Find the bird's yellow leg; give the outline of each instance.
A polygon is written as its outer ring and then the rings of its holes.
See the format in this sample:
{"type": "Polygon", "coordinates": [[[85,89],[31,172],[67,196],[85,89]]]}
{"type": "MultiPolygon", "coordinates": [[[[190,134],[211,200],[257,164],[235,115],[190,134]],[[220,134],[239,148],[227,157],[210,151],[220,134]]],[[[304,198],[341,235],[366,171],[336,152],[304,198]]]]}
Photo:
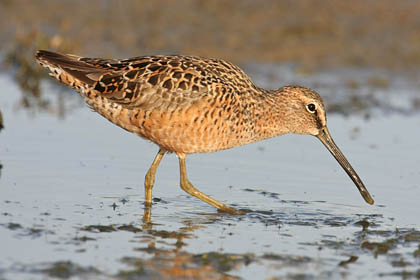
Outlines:
{"type": "Polygon", "coordinates": [[[146,230],[152,229],[151,216],[151,207],[146,206],[144,209],[143,222],[143,229],[146,230]]]}
{"type": "Polygon", "coordinates": [[[152,189],[154,185],[156,171],[160,163],[162,158],[166,152],[166,150],[162,149],[160,149],[153,161],[153,162],[145,176],[145,184],[144,182],[145,188],[145,205],[150,208],[152,201],[152,189]]]}
{"type": "Polygon", "coordinates": [[[180,171],[180,185],[183,190],[189,194],[196,197],[205,202],[215,207],[219,210],[223,212],[227,212],[233,214],[245,214],[241,211],[239,211],[216,200],[201,192],[194,187],[190,182],[187,177],[186,169],[186,165],[185,161],[186,157],[184,153],[176,153],[179,159],[180,171]]]}

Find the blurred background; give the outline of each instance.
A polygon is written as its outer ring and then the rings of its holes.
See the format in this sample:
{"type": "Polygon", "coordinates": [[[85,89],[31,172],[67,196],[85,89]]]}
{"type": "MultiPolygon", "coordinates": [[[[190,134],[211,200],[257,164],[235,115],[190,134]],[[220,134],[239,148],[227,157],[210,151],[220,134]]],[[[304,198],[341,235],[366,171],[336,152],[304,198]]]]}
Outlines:
{"type": "MultiPolygon", "coordinates": [[[[48,75],[34,61],[33,55],[37,49],[46,49],[92,57],[122,58],[153,54],[183,54],[222,58],[238,64],[254,77],[263,72],[257,65],[292,65],[291,74],[309,74],[328,69],[344,68],[371,69],[383,69],[394,72],[412,72],[418,69],[420,62],[420,2],[415,0],[394,1],[390,0],[321,1],[297,0],[276,1],[272,0],[211,1],[197,0],[116,1],[48,0],[39,1],[9,0],[0,0],[0,52],[1,70],[12,75],[22,91],[21,107],[57,112],[63,109],[52,109],[49,100],[41,96],[40,80],[48,75]]],[[[389,86],[388,76],[371,74],[367,82],[371,86],[383,88],[389,86]]],[[[263,86],[281,87],[282,79],[273,74],[274,70],[264,74],[274,81],[263,86]]],[[[350,78],[344,82],[344,87],[357,88],[361,86],[357,78],[350,78]]],[[[367,107],[374,102],[360,106],[362,101],[354,99],[348,103],[355,108],[367,107]]],[[[337,101],[332,104],[331,110],[344,107],[337,101]]],[[[419,100],[415,97],[412,101],[413,109],[418,107],[419,100]]],[[[309,84],[317,89],[317,85],[309,84]]]]}
{"type": "Polygon", "coordinates": [[[116,1],[48,0],[38,1],[2,0],[0,12],[1,51],[11,55],[14,50],[22,55],[38,48],[48,48],[77,53],[85,56],[124,57],[163,53],[190,54],[228,59],[237,63],[253,61],[274,63],[295,62],[305,67],[316,68],[328,66],[364,66],[403,69],[419,67],[420,59],[420,2],[413,0],[394,1],[388,0],[323,1],[295,0],[276,1],[272,0],[211,1],[197,0],[116,1]]]}

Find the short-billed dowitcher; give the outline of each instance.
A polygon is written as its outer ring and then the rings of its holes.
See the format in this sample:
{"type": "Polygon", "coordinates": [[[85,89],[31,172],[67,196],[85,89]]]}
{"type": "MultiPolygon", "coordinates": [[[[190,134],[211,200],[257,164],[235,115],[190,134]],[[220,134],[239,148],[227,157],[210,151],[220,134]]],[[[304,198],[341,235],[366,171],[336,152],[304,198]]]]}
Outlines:
{"type": "Polygon", "coordinates": [[[187,154],[214,152],[289,133],[313,135],[320,139],[354,182],[366,202],[370,204],[375,203],[359,177],[332,139],[326,125],[326,114],[322,99],[314,90],[301,86],[285,86],[276,90],[267,90],[256,86],[240,68],[224,60],[187,56],[170,55],[166,56],[146,56],[120,60],[82,57],[39,50],[35,56],[40,64],[50,70],[50,75],[79,92],[90,107],[115,124],[157,144],[160,149],[145,177],[145,204],[150,207],[156,170],[164,154],[168,152],[175,152],[179,159],[180,173],[180,185],[183,190],[225,212],[238,213],[238,211],[198,191],[187,178],[185,159],[187,154]]]}

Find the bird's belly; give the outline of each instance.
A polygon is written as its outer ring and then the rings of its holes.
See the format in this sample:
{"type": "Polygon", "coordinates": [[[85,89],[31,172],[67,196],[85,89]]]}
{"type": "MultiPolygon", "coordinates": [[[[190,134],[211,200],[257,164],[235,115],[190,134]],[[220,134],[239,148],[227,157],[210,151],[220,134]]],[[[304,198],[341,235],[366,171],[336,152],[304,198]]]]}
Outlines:
{"type": "Polygon", "coordinates": [[[180,152],[188,154],[193,153],[207,153],[230,148],[248,143],[253,141],[246,134],[241,132],[235,124],[231,120],[225,119],[222,113],[220,116],[207,111],[183,110],[168,111],[151,110],[147,112],[139,111],[131,115],[130,123],[141,130],[137,134],[152,141],[161,147],[169,151],[176,152],[180,152]]]}
{"type": "Polygon", "coordinates": [[[240,117],[236,117],[221,109],[198,106],[192,106],[170,110],[155,109],[149,110],[131,109],[127,109],[117,104],[107,101],[104,97],[85,98],[89,106],[102,115],[110,121],[126,130],[136,134],[155,143],[162,148],[174,152],[179,152],[188,154],[193,153],[207,153],[230,148],[237,146],[246,144],[254,141],[253,136],[247,126],[243,124],[240,117]]]}

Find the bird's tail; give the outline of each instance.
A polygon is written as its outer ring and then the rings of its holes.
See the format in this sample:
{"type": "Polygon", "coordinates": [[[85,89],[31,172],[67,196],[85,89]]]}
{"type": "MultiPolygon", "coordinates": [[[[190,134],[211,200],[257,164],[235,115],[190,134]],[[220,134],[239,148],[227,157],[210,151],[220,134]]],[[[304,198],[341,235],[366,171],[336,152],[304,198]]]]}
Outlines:
{"type": "Polygon", "coordinates": [[[35,55],[36,60],[40,63],[40,65],[46,68],[50,71],[50,75],[62,83],[71,87],[82,93],[89,88],[91,88],[104,72],[104,70],[96,67],[93,65],[81,60],[82,58],[77,56],[57,53],[44,50],[39,50],[35,55]]]}

